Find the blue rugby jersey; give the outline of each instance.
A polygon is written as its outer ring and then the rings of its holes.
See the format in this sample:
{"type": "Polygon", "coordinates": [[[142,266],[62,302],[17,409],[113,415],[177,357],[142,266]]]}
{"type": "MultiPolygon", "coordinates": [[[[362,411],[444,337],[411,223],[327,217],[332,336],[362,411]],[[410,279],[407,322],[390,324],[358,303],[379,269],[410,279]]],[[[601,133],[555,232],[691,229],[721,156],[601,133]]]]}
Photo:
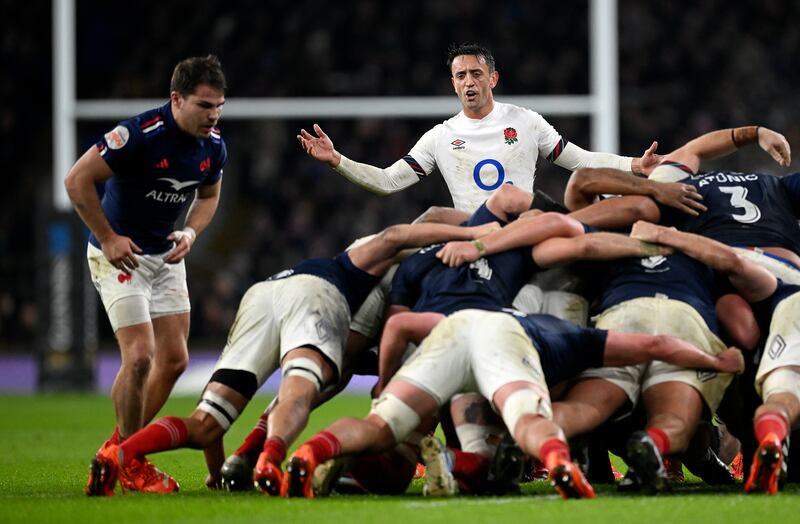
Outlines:
{"type": "Polygon", "coordinates": [[[674,209],[660,206],[662,213],[662,224],[676,226],[686,231],[707,236],[731,246],[781,247],[800,254],[800,227],[797,221],[800,216],[800,173],[779,177],[767,174],[718,171],[702,173],[680,180],[696,187],[703,198],[708,210],[697,217],[690,217],[674,209]]]}
{"type": "MultiPolygon", "coordinates": [[[[172,242],[166,238],[174,229],[176,220],[191,201],[198,186],[216,184],[222,176],[222,169],[227,160],[226,147],[218,129],[214,128],[209,138],[196,138],[180,130],[172,115],[170,102],[162,106],[121,122],[96,144],[97,150],[115,174],[105,184],[105,192],[100,203],[113,230],[118,234],[130,237],[142,250],[144,254],[156,254],[165,252],[172,248],[172,242]]],[[[89,240],[96,248],[101,246],[93,234],[89,240]]]]}
{"type": "Polygon", "coordinates": [[[720,283],[718,275],[711,269],[698,261],[681,253],[676,253],[672,255],[621,259],[605,264],[605,275],[606,281],[601,294],[599,310],[603,311],[622,302],[642,297],[652,297],[660,295],[686,303],[692,307],[701,315],[712,332],[720,334],[715,309],[715,302],[719,295],[720,283]]]}
{"type": "Polygon", "coordinates": [[[283,271],[266,279],[269,280],[276,280],[300,274],[314,275],[331,283],[341,292],[347,302],[350,309],[351,315],[358,310],[374,287],[380,281],[382,277],[372,275],[355,266],[345,251],[332,258],[316,258],[304,260],[296,265],[291,269],[283,271]]]}
{"type": "MultiPolygon", "coordinates": [[[[510,306],[522,286],[529,281],[531,276],[538,268],[533,261],[530,247],[524,247],[482,258],[475,262],[455,268],[446,267],[435,256],[443,244],[425,247],[401,263],[392,282],[390,303],[406,306],[417,312],[437,312],[447,315],[463,309],[474,309],[495,310],[510,306]]],[[[474,226],[500,220],[488,210],[484,204],[474,212],[465,225],[474,226]]]]}
{"type": "Polygon", "coordinates": [[[524,314],[515,310],[508,309],[504,311],[513,316],[521,325],[539,354],[542,370],[548,385],[552,386],[574,376],[587,369],[602,367],[608,331],[604,330],[580,327],[573,323],[547,314],[524,314]]]}

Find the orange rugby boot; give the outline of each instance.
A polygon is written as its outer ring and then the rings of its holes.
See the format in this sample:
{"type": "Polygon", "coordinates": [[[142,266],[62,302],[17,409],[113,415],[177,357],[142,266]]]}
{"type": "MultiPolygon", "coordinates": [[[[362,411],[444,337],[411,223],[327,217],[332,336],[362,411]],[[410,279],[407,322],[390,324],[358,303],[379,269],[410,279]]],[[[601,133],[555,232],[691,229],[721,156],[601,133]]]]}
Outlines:
{"type": "Polygon", "coordinates": [[[314,472],[318,464],[311,447],[306,444],[300,446],[290,458],[288,463],[286,472],[282,479],[280,494],[283,497],[299,497],[314,498],[312,483],[314,472]]]}
{"type": "Polygon", "coordinates": [[[565,459],[561,459],[557,465],[550,473],[550,479],[552,484],[563,499],[595,498],[595,492],[584,476],[579,466],[565,459]]]}
{"type": "Polygon", "coordinates": [[[277,496],[281,495],[281,488],[284,475],[279,465],[273,463],[268,457],[267,452],[261,452],[256,465],[254,477],[256,483],[265,495],[272,496],[277,496]]]}
{"type": "Polygon", "coordinates": [[[768,493],[772,495],[777,494],[779,488],[778,486],[783,460],[782,444],[775,433],[769,433],[760,443],[755,453],[749,476],[745,484],[744,493],[753,493],[757,492],[768,493]]]}

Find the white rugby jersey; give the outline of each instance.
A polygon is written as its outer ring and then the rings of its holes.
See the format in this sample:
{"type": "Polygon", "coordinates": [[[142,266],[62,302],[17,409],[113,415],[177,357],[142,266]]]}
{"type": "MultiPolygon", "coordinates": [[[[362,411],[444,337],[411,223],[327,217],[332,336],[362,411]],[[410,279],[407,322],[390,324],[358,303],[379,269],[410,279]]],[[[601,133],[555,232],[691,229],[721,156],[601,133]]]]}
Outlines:
{"type": "Polygon", "coordinates": [[[429,175],[438,167],[450,190],[455,208],[472,213],[502,184],[510,183],[529,192],[533,191],[536,163],[540,154],[554,161],[567,143],[540,114],[528,109],[495,101],[493,111],[481,120],[469,119],[462,112],[431,129],[423,135],[405,159],[420,178],[429,175]]]}

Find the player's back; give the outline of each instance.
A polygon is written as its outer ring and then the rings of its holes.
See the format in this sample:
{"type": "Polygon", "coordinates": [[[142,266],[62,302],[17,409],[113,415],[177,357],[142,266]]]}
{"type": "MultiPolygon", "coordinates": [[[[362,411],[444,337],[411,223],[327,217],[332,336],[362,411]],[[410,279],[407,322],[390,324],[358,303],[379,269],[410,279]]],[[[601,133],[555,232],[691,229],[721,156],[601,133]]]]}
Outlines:
{"type": "Polygon", "coordinates": [[[703,235],[733,246],[777,247],[800,253],[800,227],[797,222],[800,208],[800,173],[783,177],[766,174],[717,171],[698,174],[680,181],[695,186],[702,196],[708,210],[697,217],[687,218],[677,216],[674,212],[668,211],[662,217],[662,223],[678,226],[687,231],[703,235]]]}

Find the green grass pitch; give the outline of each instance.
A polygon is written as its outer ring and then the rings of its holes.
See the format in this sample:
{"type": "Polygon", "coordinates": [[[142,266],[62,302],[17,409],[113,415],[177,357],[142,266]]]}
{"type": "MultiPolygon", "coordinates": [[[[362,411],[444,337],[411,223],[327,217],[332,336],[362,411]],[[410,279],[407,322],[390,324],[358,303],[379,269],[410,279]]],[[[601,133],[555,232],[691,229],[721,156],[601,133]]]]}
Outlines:
{"type": "MultiPolygon", "coordinates": [[[[741,486],[727,490],[713,490],[695,482],[676,487],[675,495],[655,497],[617,495],[612,487],[596,486],[600,495],[596,500],[561,501],[545,481],[524,485],[522,496],[485,498],[462,496],[441,500],[422,498],[420,483],[415,483],[404,497],[341,496],[318,500],[270,499],[256,492],[237,494],[210,492],[204,488],[205,469],[201,451],[182,450],[151,456],[156,464],[179,479],[182,489],[179,494],[164,496],[142,494],[90,499],[82,494],[92,454],[112,429],[113,415],[110,400],[102,396],[61,395],[24,397],[0,396],[0,523],[162,523],[309,523],[336,522],[344,524],[366,522],[417,524],[426,522],[471,523],[617,523],[765,523],[786,524],[800,521],[800,486],[791,485],[777,497],[741,495],[741,486]]],[[[303,439],[343,414],[365,414],[370,406],[366,398],[342,397],[321,408],[314,414],[303,439]]],[[[269,398],[257,397],[226,437],[227,452],[235,448],[248,431],[269,398]]],[[[170,400],[161,414],[186,415],[193,409],[194,399],[179,398],[170,400]]]]}

